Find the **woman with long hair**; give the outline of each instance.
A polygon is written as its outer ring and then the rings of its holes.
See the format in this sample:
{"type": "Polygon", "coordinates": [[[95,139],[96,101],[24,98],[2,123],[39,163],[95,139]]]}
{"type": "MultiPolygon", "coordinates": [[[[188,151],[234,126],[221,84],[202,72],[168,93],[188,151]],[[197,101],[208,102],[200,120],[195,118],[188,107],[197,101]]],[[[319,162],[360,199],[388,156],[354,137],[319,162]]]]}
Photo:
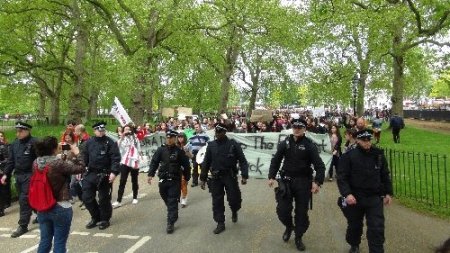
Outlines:
{"type": "Polygon", "coordinates": [[[341,156],[341,147],[342,139],[339,128],[337,125],[333,124],[329,127],[329,133],[332,151],[333,157],[332,155],[332,160],[330,165],[328,174],[329,178],[328,181],[333,181],[333,167],[337,170],[340,154],[341,156]]]}
{"type": "Polygon", "coordinates": [[[50,252],[53,243],[53,252],[67,252],[66,245],[70,230],[73,215],[72,204],[69,202],[70,196],[68,184],[71,175],[83,173],[85,169],[85,165],[82,159],[78,157],[78,151],[74,149],[70,150],[67,155],[63,155],[60,159],[57,155],[58,149],[58,142],[56,137],[48,136],[37,141],[34,145],[36,151],[37,157],[33,165],[33,173],[37,170],[42,170],[47,167],[48,171],[47,176],[55,198],[57,203],[53,208],[48,211],[37,213],[40,229],[40,240],[37,253],[41,253],[50,252]]]}
{"type": "MultiPolygon", "coordinates": [[[[191,151],[190,152],[190,147],[188,143],[187,142],[187,137],[185,133],[182,132],[178,134],[177,139],[177,146],[185,151],[185,152],[189,159],[192,159],[193,155],[191,151]]],[[[180,201],[181,205],[182,208],[186,207],[187,203],[187,196],[188,192],[187,187],[188,183],[185,179],[183,175],[182,177],[181,184],[181,197],[180,201]]]]}
{"type": "Polygon", "coordinates": [[[135,133],[135,128],[131,125],[127,125],[123,127],[123,133],[118,142],[119,149],[121,154],[120,169],[120,182],[118,192],[117,201],[112,204],[113,208],[116,208],[121,206],[122,199],[129,174],[131,174],[132,189],[133,193],[133,197],[132,204],[138,204],[138,198],[137,200],[139,185],[138,186],[139,165],[140,147],[140,143],[135,133]]]}

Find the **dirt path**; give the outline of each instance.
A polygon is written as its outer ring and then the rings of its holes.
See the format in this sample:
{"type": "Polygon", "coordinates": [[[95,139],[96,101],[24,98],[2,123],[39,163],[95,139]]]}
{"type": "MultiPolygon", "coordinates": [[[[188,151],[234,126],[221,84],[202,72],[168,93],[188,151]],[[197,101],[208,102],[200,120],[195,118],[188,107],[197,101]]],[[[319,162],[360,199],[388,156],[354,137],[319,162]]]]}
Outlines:
{"type": "Polygon", "coordinates": [[[413,119],[405,119],[405,125],[407,126],[411,126],[422,129],[435,132],[446,134],[450,134],[450,122],[428,121],[413,119]]]}

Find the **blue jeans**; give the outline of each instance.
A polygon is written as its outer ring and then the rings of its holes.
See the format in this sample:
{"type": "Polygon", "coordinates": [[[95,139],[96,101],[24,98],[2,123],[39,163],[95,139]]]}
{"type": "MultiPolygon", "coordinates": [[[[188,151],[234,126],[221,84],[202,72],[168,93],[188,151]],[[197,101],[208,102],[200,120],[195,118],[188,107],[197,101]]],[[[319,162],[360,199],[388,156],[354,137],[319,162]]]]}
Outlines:
{"type": "Polygon", "coordinates": [[[51,251],[52,245],[52,241],[54,238],[54,244],[53,253],[63,253],[67,252],[66,245],[69,234],[73,213],[72,208],[64,208],[57,204],[54,208],[47,212],[37,212],[38,219],[40,226],[40,231],[41,237],[37,253],[47,253],[51,251]]]}

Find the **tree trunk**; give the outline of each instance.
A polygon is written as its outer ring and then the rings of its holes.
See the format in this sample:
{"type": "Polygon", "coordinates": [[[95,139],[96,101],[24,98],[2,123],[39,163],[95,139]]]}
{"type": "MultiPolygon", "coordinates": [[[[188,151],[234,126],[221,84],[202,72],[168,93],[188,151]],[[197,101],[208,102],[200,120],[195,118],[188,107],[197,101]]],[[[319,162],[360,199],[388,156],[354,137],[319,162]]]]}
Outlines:
{"type": "MultiPolygon", "coordinates": [[[[221,100],[219,104],[218,112],[219,114],[228,112],[227,111],[229,98],[229,92],[231,85],[231,76],[233,75],[236,61],[239,53],[239,48],[235,45],[231,45],[227,48],[226,61],[224,67],[222,76],[221,89],[221,100]]],[[[235,42],[230,42],[233,43],[235,42]]]]}
{"type": "Polygon", "coordinates": [[[137,82],[139,84],[135,86],[133,93],[134,94],[132,98],[132,108],[130,108],[130,116],[132,121],[137,125],[141,125],[143,121],[144,113],[145,90],[147,85],[145,72],[139,78],[137,82]]]}
{"type": "Polygon", "coordinates": [[[357,108],[357,115],[360,117],[364,115],[364,110],[365,110],[364,106],[365,96],[365,92],[367,77],[367,72],[361,71],[358,86],[357,108]]]}
{"type": "Polygon", "coordinates": [[[391,97],[392,105],[392,113],[403,117],[403,105],[404,83],[404,71],[405,67],[404,56],[405,53],[402,48],[403,32],[403,26],[398,24],[394,32],[393,43],[393,55],[392,53],[393,61],[393,82],[392,99],[391,97]]]}
{"type": "Polygon", "coordinates": [[[39,119],[43,119],[45,118],[46,104],[46,99],[45,90],[40,89],[39,94],[39,100],[38,117],[39,119]]]}
{"type": "Polygon", "coordinates": [[[82,101],[84,89],[84,79],[85,71],[84,62],[86,55],[86,50],[88,46],[88,32],[83,22],[77,0],[74,0],[72,7],[74,15],[74,22],[76,25],[76,47],[74,67],[75,76],[75,80],[71,99],[69,101],[69,106],[68,119],[80,123],[84,112],[82,104],[82,101]]]}
{"type": "Polygon", "coordinates": [[[88,103],[88,108],[86,112],[86,119],[89,120],[98,116],[98,110],[97,112],[98,106],[98,100],[99,92],[97,88],[91,87],[90,92],[88,103]]]}

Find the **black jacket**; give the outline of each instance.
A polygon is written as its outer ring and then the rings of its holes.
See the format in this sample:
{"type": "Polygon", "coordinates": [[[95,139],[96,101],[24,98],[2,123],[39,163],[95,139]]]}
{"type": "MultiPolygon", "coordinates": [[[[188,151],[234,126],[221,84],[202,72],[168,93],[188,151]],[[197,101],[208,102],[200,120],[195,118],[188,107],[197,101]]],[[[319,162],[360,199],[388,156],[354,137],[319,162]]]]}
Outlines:
{"type": "Polygon", "coordinates": [[[17,139],[11,144],[8,159],[4,170],[5,174],[9,177],[14,170],[15,174],[32,174],[32,165],[37,156],[35,151],[34,144],[37,139],[30,135],[23,139],[17,139]]]}
{"type": "Polygon", "coordinates": [[[315,181],[319,184],[323,184],[325,171],[325,166],[319,155],[316,145],[309,138],[302,136],[295,141],[294,136],[290,135],[283,141],[279,143],[275,154],[271,161],[268,178],[271,179],[275,179],[283,159],[284,158],[282,169],[285,176],[294,177],[299,177],[312,178],[312,170],[311,165],[313,165],[316,172],[315,181]]]}
{"type": "Polygon", "coordinates": [[[154,177],[158,169],[159,172],[158,174],[161,179],[175,178],[173,179],[181,179],[181,174],[184,175],[186,181],[190,181],[191,171],[190,162],[184,150],[176,146],[171,146],[163,145],[157,149],[152,157],[148,174],[149,177],[154,177]]]}
{"type": "Polygon", "coordinates": [[[121,159],[120,153],[116,142],[107,136],[101,137],[92,137],[88,140],[85,143],[82,154],[84,161],[85,165],[87,166],[89,171],[100,173],[108,173],[113,172],[116,176],[120,172],[119,168],[119,164],[121,159]]]}
{"type": "Polygon", "coordinates": [[[339,190],[342,196],[346,197],[347,195],[352,194],[356,197],[381,196],[388,194],[393,195],[392,183],[389,174],[388,165],[386,159],[382,150],[372,146],[367,152],[358,146],[358,147],[347,152],[341,156],[337,172],[337,181],[339,190]]]}
{"type": "Polygon", "coordinates": [[[7,160],[9,155],[9,145],[4,143],[1,143],[0,141],[0,174],[1,174],[5,173],[3,171],[6,165],[7,160]]]}
{"type": "Polygon", "coordinates": [[[216,140],[209,142],[206,151],[203,163],[202,162],[200,180],[205,181],[207,180],[209,170],[210,171],[226,171],[230,170],[234,173],[237,173],[237,164],[239,161],[239,166],[241,173],[242,178],[247,179],[249,175],[248,170],[249,166],[241,147],[239,143],[232,139],[227,138],[226,136],[224,140],[216,140]]]}

